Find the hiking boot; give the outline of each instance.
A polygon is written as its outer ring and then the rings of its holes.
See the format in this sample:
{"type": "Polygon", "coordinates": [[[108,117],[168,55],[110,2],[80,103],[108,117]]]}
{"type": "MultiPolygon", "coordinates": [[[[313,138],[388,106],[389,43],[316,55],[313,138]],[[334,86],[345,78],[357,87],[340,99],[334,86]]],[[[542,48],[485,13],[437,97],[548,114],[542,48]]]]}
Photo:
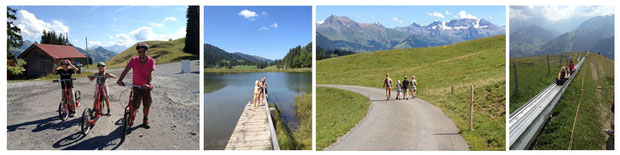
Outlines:
{"type": "Polygon", "coordinates": [[[150,129],[150,125],[149,124],[148,119],[145,118],[143,121],[143,127],[146,129],[150,129]]]}
{"type": "Polygon", "coordinates": [[[612,129],[605,129],[605,132],[611,136],[615,135],[614,134],[614,130],[612,129]]]}

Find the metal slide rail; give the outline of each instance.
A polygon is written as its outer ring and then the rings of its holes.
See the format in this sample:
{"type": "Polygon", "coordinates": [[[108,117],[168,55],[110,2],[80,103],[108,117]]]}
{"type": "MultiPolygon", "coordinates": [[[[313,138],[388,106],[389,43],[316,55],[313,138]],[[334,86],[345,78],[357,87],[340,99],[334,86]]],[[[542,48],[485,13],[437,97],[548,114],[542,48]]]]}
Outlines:
{"type": "Polygon", "coordinates": [[[575,71],[562,86],[558,86],[555,82],[549,85],[526,103],[514,112],[510,114],[509,123],[509,130],[510,150],[523,150],[528,149],[536,136],[548,119],[553,109],[572,80],[576,75],[581,67],[586,57],[582,57],[578,59],[579,63],[575,67],[575,71]]]}

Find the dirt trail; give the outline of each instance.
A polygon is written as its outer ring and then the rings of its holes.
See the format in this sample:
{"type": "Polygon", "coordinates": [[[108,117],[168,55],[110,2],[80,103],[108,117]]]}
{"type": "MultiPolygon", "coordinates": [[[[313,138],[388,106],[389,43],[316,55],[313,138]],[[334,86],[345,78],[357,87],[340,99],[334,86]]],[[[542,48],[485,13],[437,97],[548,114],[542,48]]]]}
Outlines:
{"type": "Polygon", "coordinates": [[[592,77],[595,81],[598,80],[597,68],[595,67],[594,62],[590,61],[590,66],[592,77]]]}
{"type": "MultiPolygon", "coordinates": [[[[8,83],[7,95],[8,99],[7,112],[7,140],[9,150],[33,150],[78,149],[92,150],[109,149],[132,149],[139,150],[162,149],[199,149],[199,74],[200,66],[198,61],[191,61],[191,67],[192,73],[180,73],[181,69],[180,63],[173,63],[156,65],[153,94],[153,103],[150,109],[149,119],[151,126],[150,130],[137,126],[142,123],[143,111],[141,106],[134,126],[124,142],[120,141],[123,111],[128,99],[129,88],[115,85],[116,79],[108,79],[109,88],[111,116],[104,116],[98,120],[96,125],[86,137],[80,131],[79,122],[83,111],[88,107],[92,107],[94,92],[94,83],[85,78],[78,78],[74,83],[75,89],[81,91],[82,97],[81,103],[77,110],[76,116],[63,122],[58,117],[57,110],[60,99],[61,90],[59,85],[50,81],[32,81],[12,83],[8,83]]],[[[114,68],[107,71],[119,76],[123,68],[114,68]]],[[[130,72],[123,81],[129,83],[132,76],[130,72]]]]}

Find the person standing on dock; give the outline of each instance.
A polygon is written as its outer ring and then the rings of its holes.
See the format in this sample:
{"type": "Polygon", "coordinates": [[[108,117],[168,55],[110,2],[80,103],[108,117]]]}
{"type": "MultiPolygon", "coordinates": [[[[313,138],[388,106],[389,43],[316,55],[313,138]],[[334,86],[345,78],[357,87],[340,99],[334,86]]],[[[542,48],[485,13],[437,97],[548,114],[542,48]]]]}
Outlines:
{"type": "Polygon", "coordinates": [[[261,100],[265,100],[265,99],[267,92],[266,77],[263,77],[261,80],[260,85],[261,89],[260,96],[261,100]]]}
{"type": "Polygon", "coordinates": [[[257,80],[256,79],[253,91],[253,97],[252,102],[255,108],[256,106],[257,108],[259,101],[259,99],[261,91],[260,82],[257,80]]]}

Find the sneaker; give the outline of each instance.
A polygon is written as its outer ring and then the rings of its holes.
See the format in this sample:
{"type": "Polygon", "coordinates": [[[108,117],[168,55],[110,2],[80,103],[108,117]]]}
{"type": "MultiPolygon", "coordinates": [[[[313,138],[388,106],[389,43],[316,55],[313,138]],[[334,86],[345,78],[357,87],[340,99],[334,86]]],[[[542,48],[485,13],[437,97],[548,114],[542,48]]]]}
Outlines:
{"type": "Polygon", "coordinates": [[[605,129],[605,132],[610,135],[614,135],[614,130],[612,129],[605,129]]]}
{"type": "Polygon", "coordinates": [[[74,117],[76,112],[70,112],[69,115],[69,117],[74,117]]]}
{"type": "Polygon", "coordinates": [[[150,125],[149,124],[148,119],[144,119],[143,122],[143,127],[146,129],[150,129],[150,125]]]}
{"type": "Polygon", "coordinates": [[[106,116],[107,114],[109,117],[110,113],[110,109],[108,107],[107,112],[106,116]]]}

